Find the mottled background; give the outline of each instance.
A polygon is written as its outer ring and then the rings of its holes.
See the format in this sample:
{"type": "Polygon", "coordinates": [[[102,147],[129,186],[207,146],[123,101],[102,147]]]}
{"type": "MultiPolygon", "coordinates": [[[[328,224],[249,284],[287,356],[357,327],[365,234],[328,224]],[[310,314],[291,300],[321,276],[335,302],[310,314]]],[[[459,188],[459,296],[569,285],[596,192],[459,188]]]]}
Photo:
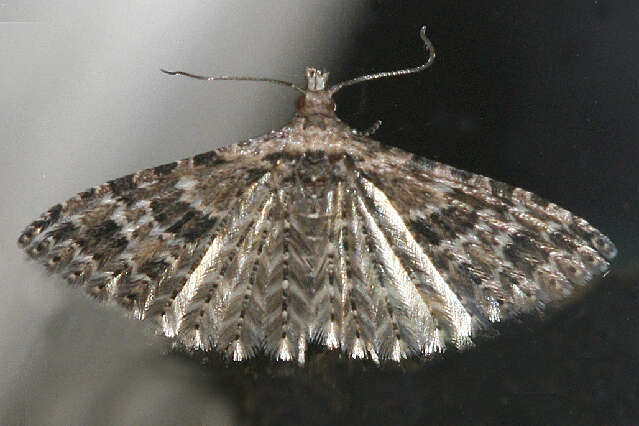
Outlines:
{"type": "Polygon", "coordinates": [[[0,424],[172,424],[475,423],[633,424],[639,421],[638,207],[639,157],[639,9],[631,0],[470,2],[430,1],[331,1],[211,2],[33,0],[0,3],[0,383],[0,424]],[[499,335],[464,353],[448,352],[442,359],[381,369],[329,355],[314,357],[306,369],[272,365],[262,358],[246,365],[225,366],[218,359],[172,353],[166,343],[116,310],[96,305],[25,258],[14,243],[22,227],[52,205],[103,181],[264,133],[283,124],[291,116],[296,92],[254,83],[209,83],[170,78],[158,72],[158,67],[179,68],[198,73],[244,74],[302,81],[303,66],[312,65],[332,70],[333,81],[419,63],[424,54],[416,33],[424,23],[440,54],[434,67],[422,75],[347,88],[337,96],[340,116],[355,127],[365,128],[380,118],[384,123],[375,138],[434,159],[518,185],[546,197],[588,219],[616,242],[620,251],[612,273],[583,300],[542,321],[532,318],[499,326],[499,335]]]}

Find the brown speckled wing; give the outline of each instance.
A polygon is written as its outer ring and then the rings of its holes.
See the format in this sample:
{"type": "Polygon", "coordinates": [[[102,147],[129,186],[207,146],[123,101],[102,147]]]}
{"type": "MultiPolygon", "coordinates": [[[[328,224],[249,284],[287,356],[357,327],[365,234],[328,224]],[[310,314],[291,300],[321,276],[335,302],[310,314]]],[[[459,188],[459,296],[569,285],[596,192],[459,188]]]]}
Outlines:
{"type": "MultiPolygon", "coordinates": [[[[101,300],[114,300],[133,312],[139,318],[147,318],[151,312],[165,318],[163,322],[177,321],[170,317],[171,308],[183,287],[194,272],[204,273],[197,268],[210,245],[220,233],[230,234],[229,227],[237,226],[236,233],[244,229],[247,210],[255,206],[242,204],[241,196],[254,187],[267,171],[260,168],[260,159],[242,156],[227,148],[202,154],[176,162],[137,172],[92,188],[52,208],[24,230],[18,241],[28,254],[45,264],[50,270],[62,274],[70,283],[80,285],[89,294],[101,300]]],[[[248,149],[255,144],[245,143],[241,148],[248,149]]],[[[233,249],[224,246],[225,252],[233,249]]]]}
{"type": "Polygon", "coordinates": [[[126,176],[83,192],[61,205],[55,206],[26,228],[18,241],[29,254],[100,300],[113,300],[131,310],[137,318],[156,322],[159,331],[187,348],[219,351],[234,360],[243,360],[262,350],[276,359],[304,362],[310,341],[342,351],[355,358],[399,359],[442,350],[449,342],[463,348],[477,331],[498,321],[566,299],[608,268],[616,249],[608,239],[582,219],[530,193],[478,175],[474,175],[391,148],[357,134],[337,120],[297,117],[290,125],[261,138],[126,176]]]}
{"type": "MultiPolygon", "coordinates": [[[[518,313],[544,308],[547,304],[567,299],[609,268],[608,261],[616,255],[616,249],[609,239],[583,219],[531,193],[480,175],[476,175],[417,156],[401,164],[383,161],[378,158],[364,172],[366,180],[388,199],[399,221],[405,226],[407,239],[413,239],[426,258],[430,259],[438,273],[464,307],[474,331],[483,328],[490,323],[510,318],[518,313]],[[390,164],[397,169],[396,179],[388,179],[389,173],[378,173],[390,164]]],[[[413,257],[412,252],[404,256],[413,257]]]]}

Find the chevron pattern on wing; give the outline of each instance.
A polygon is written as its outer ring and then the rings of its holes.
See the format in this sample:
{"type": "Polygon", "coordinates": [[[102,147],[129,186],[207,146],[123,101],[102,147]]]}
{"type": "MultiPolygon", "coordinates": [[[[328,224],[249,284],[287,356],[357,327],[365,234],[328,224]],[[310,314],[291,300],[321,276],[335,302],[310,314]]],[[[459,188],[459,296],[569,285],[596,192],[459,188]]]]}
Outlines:
{"type": "Polygon", "coordinates": [[[445,281],[449,283],[467,311],[471,314],[473,331],[484,328],[490,323],[515,316],[519,313],[543,308],[546,304],[561,300],[575,294],[596,276],[608,269],[609,265],[606,259],[614,256],[614,248],[608,239],[582,219],[561,208],[519,188],[515,188],[483,176],[475,175],[438,163],[421,160],[405,170],[406,178],[392,181],[385,180],[372,169],[365,170],[365,176],[391,200],[416,241],[445,281]]]}
{"type": "Polygon", "coordinates": [[[273,355],[276,359],[288,361],[296,358],[299,343],[306,344],[305,327],[301,322],[308,304],[300,284],[298,275],[292,265],[295,261],[295,248],[291,243],[291,223],[289,217],[289,198],[285,190],[279,189],[277,193],[277,201],[272,211],[270,231],[273,235],[272,244],[268,248],[266,255],[270,260],[268,279],[265,283],[265,308],[264,327],[266,335],[266,352],[273,355]]]}
{"type": "Polygon", "coordinates": [[[260,217],[260,213],[268,203],[271,190],[268,184],[271,174],[266,172],[261,178],[250,186],[239,199],[232,211],[223,220],[223,225],[208,243],[203,253],[191,267],[186,275],[178,274],[158,289],[157,295],[149,310],[149,315],[159,318],[163,333],[169,336],[178,336],[181,342],[188,347],[210,349],[214,347],[218,339],[219,325],[223,320],[224,304],[237,281],[238,276],[246,273],[246,258],[245,244],[248,236],[252,236],[262,225],[255,220],[260,217]]]}
{"type": "Polygon", "coordinates": [[[347,203],[348,209],[348,222],[347,233],[344,239],[344,256],[342,264],[345,268],[343,278],[343,324],[342,347],[354,358],[363,358],[369,355],[373,360],[378,359],[381,346],[393,345],[396,341],[397,329],[397,322],[393,315],[393,308],[388,303],[386,291],[383,287],[382,278],[383,272],[379,270],[374,251],[366,234],[365,224],[358,210],[357,198],[358,194],[350,181],[349,181],[347,203]]]}
{"type": "MultiPolygon", "coordinates": [[[[418,329],[417,333],[432,336],[439,335],[435,327],[440,327],[449,333],[451,340],[461,347],[470,343],[471,329],[471,318],[449,283],[441,275],[425,252],[415,240],[398,212],[385,194],[370,181],[359,175],[357,183],[368,202],[364,201],[363,197],[359,200],[361,210],[365,212],[366,204],[371,205],[371,213],[366,214],[371,228],[375,235],[375,245],[380,249],[380,259],[389,275],[395,271],[394,287],[398,293],[398,303],[409,309],[408,315],[414,322],[418,329]]],[[[437,343],[428,338],[417,343],[422,351],[437,343]]]]}
{"type": "Polygon", "coordinates": [[[607,269],[617,250],[609,239],[583,219],[527,191],[380,144],[353,131],[336,118],[311,109],[313,115],[297,115],[289,125],[262,137],[135,173],[101,184],[49,209],[24,229],[17,242],[28,254],[99,300],[117,302],[138,318],[156,322],[159,331],[188,349],[214,350],[239,361],[263,351],[275,359],[305,362],[310,341],[341,350],[350,357],[395,360],[442,350],[445,344],[470,345],[471,335],[501,320],[571,299],[607,269]]]}
{"type": "Polygon", "coordinates": [[[228,294],[222,302],[217,346],[219,351],[227,354],[234,360],[240,360],[253,356],[256,351],[262,348],[264,339],[262,324],[264,313],[263,289],[265,285],[264,276],[269,263],[264,253],[264,248],[268,243],[268,218],[276,196],[272,193],[264,204],[257,220],[253,226],[239,251],[243,255],[237,256],[238,264],[229,289],[228,294]]]}
{"type": "Polygon", "coordinates": [[[340,241],[345,226],[344,209],[344,185],[342,181],[336,181],[327,190],[325,207],[323,214],[325,222],[314,231],[316,244],[315,251],[319,255],[312,259],[315,280],[312,303],[314,316],[310,326],[311,339],[332,349],[339,348],[342,322],[341,314],[341,297],[342,293],[339,281],[340,255],[343,251],[340,241]]]}

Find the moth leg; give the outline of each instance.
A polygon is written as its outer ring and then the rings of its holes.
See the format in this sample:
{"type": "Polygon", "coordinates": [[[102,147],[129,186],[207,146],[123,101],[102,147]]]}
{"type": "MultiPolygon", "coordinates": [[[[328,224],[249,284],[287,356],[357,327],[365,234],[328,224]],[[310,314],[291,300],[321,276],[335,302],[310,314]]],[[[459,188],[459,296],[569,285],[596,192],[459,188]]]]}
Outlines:
{"type": "Polygon", "coordinates": [[[352,131],[358,135],[367,137],[372,135],[373,134],[379,129],[382,124],[382,120],[378,120],[372,124],[369,128],[363,131],[356,130],[352,131]]]}

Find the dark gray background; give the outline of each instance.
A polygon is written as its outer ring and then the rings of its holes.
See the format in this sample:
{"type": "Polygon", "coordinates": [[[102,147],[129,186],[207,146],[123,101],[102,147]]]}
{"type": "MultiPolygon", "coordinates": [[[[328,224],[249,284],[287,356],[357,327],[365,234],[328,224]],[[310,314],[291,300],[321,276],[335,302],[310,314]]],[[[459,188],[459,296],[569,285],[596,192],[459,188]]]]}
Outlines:
{"type": "Polygon", "coordinates": [[[528,2],[390,2],[214,2],[56,2],[55,7],[35,1],[0,5],[1,104],[0,184],[2,188],[0,318],[0,419],[3,423],[68,424],[184,423],[188,424],[285,423],[530,423],[628,424],[637,422],[639,330],[637,278],[638,181],[639,11],[631,1],[570,1],[528,2]],[[359,85],[337,95],[339,115],[355,127],[363,129],[379,118],[385,122],[375,137],[383,142],[529,189],[577,213],[609,235],[621,250],[612,274],[583,300],[542,322],[532,318],[500,327],[501,337],[483,341],[474,349],[461,354],[449,351],[443,359],[399,369],[378,369],[330,357],[318,357],[304,370],[273,368],[263,359],[242,367],[174,353],[147,330],[108,307],[98,306],[24,258],[14,245],[21,228],[47,208],[88,187],[131,172],[255,136],[282,125],[293,112],[294,91],[248,83],[208,83],[170,78],[157,72],[158,67],[180,68],[194,72],[249,74],[301,81],[304,65],[331,69],[333,81],[419,63],[424,55],[416,31],[425,23],[440,55],[434,67],[422,75],[359,85]]]}

